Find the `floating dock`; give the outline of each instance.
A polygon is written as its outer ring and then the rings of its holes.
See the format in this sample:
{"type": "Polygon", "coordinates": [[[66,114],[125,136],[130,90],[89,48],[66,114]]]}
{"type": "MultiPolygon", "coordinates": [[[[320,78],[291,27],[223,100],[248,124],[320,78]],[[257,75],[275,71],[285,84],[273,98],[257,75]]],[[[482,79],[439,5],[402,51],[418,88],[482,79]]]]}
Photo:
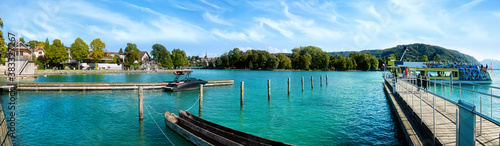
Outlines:
{"type": "MultiPolygon", "coordinates": [[[[168,84],[168,82],[23,82],[18,83],[5,83],[0,86],[3,88],[8,88],[12,87],[17,86],[17,90],[29,90],[33,91],[54,90],[134,90],[141,86],[145,89],[160,89],[168,84]]],[[[234,80],[211,80],[207,84],[203,85],[206,87],[215,86],[234,85],[234,80]]]]}

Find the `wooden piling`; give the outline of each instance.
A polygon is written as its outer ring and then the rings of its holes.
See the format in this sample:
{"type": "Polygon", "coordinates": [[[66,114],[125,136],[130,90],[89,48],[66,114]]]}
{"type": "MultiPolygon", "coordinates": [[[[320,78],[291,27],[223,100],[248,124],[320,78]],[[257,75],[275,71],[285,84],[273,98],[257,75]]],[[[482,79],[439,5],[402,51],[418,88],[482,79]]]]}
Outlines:
{"type": "Polygon", "coordinates": [[[328,85],[328,75],[326,75],[326,85],[328,85]]]}
{"type": "Polygon", "coordinates": [[[288,95],[290,95],[290,78],[288,78],[288,95]]]}
{"type": "Polygon", "coordinates": [[[138,92],[139,100],[139,120],[142,121],[143,121],[143,87],[141,86],[139,86],[139,94],[138,92]]]}
{"type": "Polygon", "coordinates": [[[302,91],[304,91],[304,77],[302,77],[301,80],[302,87],[302,91]]]}
{"type": "Polygon", "coordinates": [[[320,87],[322,87],[323,80],[323,76],[321,74],[320,76],[320,87]]]}
{"type": "Polygon", "coordinates": [[[244,83],[245,82],[241,81],[241,85],[240,90],[241,88],[240,99],[240,106],[243,106],[244,102],[244,83]]]}
{"type": "Polygon", "coordinates": [[[311,87],[313,90],[313,76],[311,76],[311,87]]]}
{"type": "Polygon", "coordinates": [[[270,101],[271,95],[271,84],[269,79],[268,81],[268,101],[270,101]]]}
{"type": "Polygon", "coordinates": [[[199,95],[200,100],[199,103],[199,110],[200,118],[202,114],[203,102],[203,84],[198,85],[200,86],[199,95]]]}

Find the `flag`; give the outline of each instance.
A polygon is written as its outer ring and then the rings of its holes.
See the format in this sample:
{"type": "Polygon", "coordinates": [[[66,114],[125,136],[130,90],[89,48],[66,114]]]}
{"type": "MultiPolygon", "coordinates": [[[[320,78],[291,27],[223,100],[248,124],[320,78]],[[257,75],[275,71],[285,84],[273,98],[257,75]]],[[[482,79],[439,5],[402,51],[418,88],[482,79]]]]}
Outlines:
{"type": "Polygon", "coordinates": [[[490,67],[492,73],[493,70],[492,63],[490,63],[490,67]]]}
{"type": "Polygon", "coordinates": [[[406,47],[406,51],[409,51],[409,49],[410,48],[406,47]]]}

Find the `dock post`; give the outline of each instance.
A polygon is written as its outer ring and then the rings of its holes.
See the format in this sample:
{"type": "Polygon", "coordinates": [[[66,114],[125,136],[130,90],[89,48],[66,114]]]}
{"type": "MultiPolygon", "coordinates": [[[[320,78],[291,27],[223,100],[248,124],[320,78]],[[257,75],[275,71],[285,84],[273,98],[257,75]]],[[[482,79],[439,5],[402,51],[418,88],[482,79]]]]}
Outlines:
{"type": "Polygon", "coordinates": [[[311,76],[311,87],[313,90],[313,76],[311,76]]]}
{"type": "Polygon", "coordinates": [[[288,95],[290,95],[290,78],[288,78],[288,95]]]}
{"type": "MultiPolygon", "coordinates": [[[[473,96],[473,105],[475,105],[475,94],[476,93],[472,92],[473,96]]],[[[475,89],[474,88],[475,88],[473,83],[473,89],[472,88],[473,92],[475,89]]]]}
{"type": "Polygon", "coordinates": [[[328,75],[326,75],[326,79],[325,82],[326,80],[326,85],[328,85],[328,75]]]}
{"type": "Polygon", "coordinates": [[[323,75],[320,75],[320,87],[322,87],[323,79],[323,75]]]}
{"type": "Polygon", "coordinates": [[[461,85],[461,81],[459,84],[460,89],[459,90],[459,100],[461,100],[461,96],[462,98],[461,94],[462,95],[461,89],[462,91],[461,85]]]}
{"type": "Polygon", "coordinates": [[[203,84],[198,85],[200,86],[199,95],[200,100],[199,98],[200,101],[199,102],[199,113],[200,117],[202,117],[202,113],[203,103],[203,84]]]}
{"type": "Polygon", "coordinates": [[[270,101],[271,95],[271,83],[269,79],[268,81],[268,101],[270,101]]]}
{"type": "Polygon", "coordinates": [[[142,121],[143,121],[143,87],[141,86],[139,86],[139,94],[138,92],[139,100],[139,120],[142,121]]]}
{"type": "Polygon", "coordinates": [[[242,108],[244,101],[244,83],[245,82],[241,81],[241,85],[240,90],[241,88],[240,99],[240,105],[242,108]]]}
{"type": "Polygon", "coordinates": [[[302,77],[301,80],[302,87],[302,91],[304,91],[304,77],[302,77]]]}
{"type": "MultiPolygon", "coordinates": [[[[480,109],[480,113],[484,113],[482,111],[482,106],[483,108],[482,103],[482,98],[481,94],[479,94],[480,98],[480,107],[479,105],[480,109]]],[[[479,135],[482,135],[482,119],[484,118],[480,118],[480,130],[479,135]]]]}

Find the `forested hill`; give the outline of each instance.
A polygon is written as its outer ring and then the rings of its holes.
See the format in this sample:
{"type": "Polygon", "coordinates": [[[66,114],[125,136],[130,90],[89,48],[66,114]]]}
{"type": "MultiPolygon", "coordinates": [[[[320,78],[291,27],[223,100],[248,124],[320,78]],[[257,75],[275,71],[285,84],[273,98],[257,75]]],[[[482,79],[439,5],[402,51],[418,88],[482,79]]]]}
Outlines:
{"type": "MultiPolygon", "coordinates": [[[[398,46],[381,50],[364,50],[359,52],[363,53],[365,52],[369,52],[378,58],[387,58],[391,56],[391,54],[395,54],[398,58],[401,57],[404,51],[405,47],[409,47],[409,51],[405,53],[404,60],[420,61],[423,55],[426,55],[431,62],[436,54],[440,54],[441,61],[457,62],[470,63],[481,64],[475,58],[469,55],[461,53],[459,51],[448,49],[442,47],[425,44],[415,43],[417,44],[402,45],[398,45],[398,46]]],[[[332,52],[329,54],[337,55],[348,56],[350,52],[348,50],[344,52],[332,52]]]]}

